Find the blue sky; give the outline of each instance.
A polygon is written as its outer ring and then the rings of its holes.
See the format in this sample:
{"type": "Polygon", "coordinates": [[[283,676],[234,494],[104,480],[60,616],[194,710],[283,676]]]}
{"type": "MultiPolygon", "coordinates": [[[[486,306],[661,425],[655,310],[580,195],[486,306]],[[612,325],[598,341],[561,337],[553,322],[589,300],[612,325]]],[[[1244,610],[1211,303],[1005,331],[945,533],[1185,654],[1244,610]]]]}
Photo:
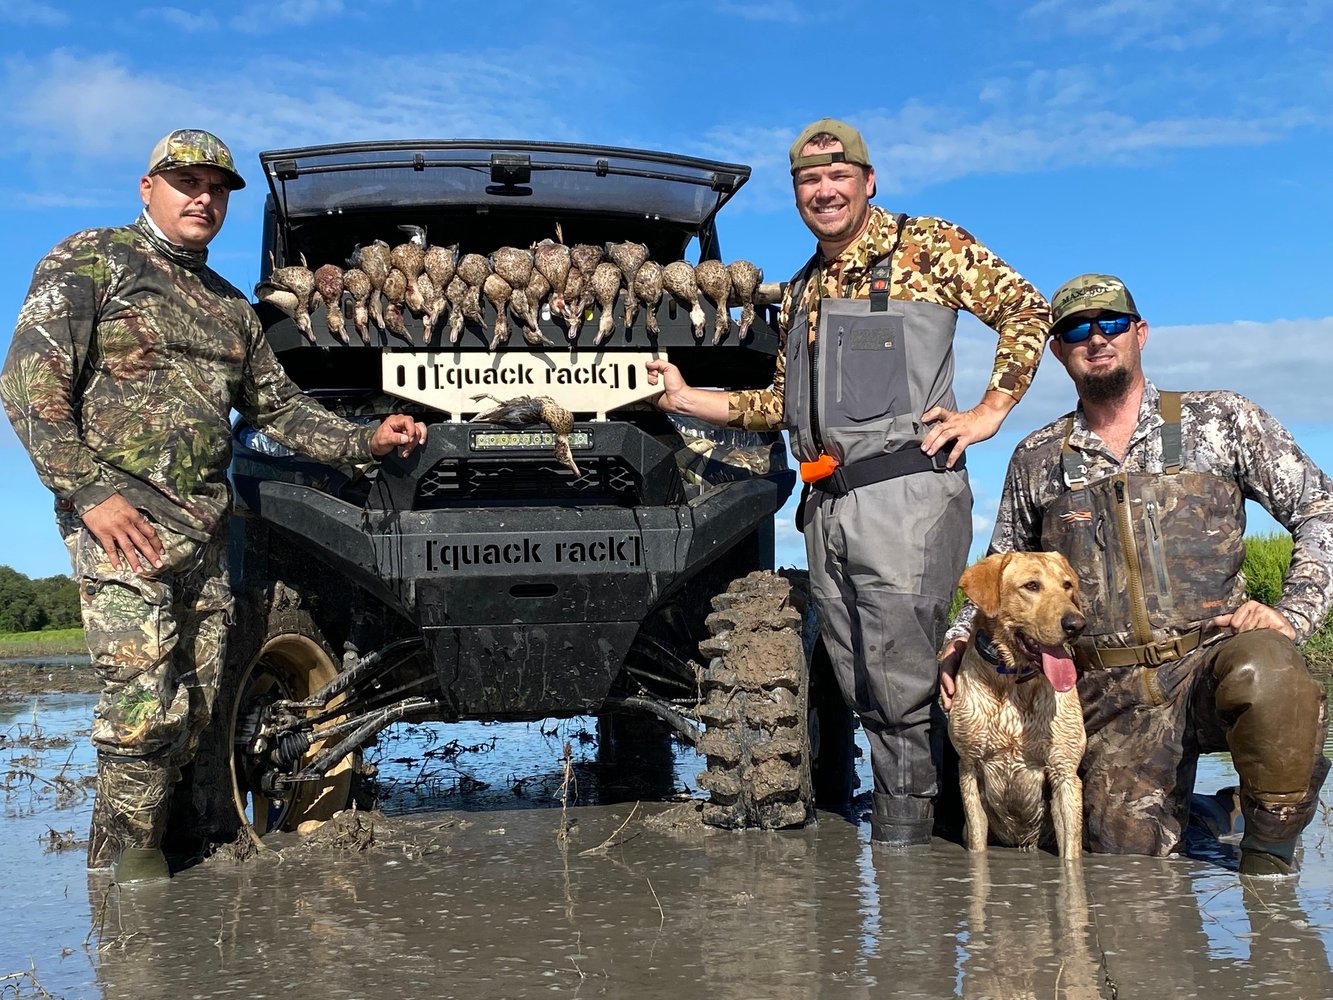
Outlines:
{"type": "MultiPolygon", "coordinates": [[[[804,123],[829,114],[860,126],[878,170],[878,203],[892,211],[941,216],[964,225],[1047,293],[1084,270],[1123,276],[1152,327],[1145,365],[1164,388],[1229,387],[1246,393],[1287,423],[1320,465],[1333,469],[1333,417],[1326,403],[1333,364],[1329,264],[1332,254],[1333,3],[1326,0],[1007,0],[933,5],[729,0],[646,5],[570,0],[558,4],[292,0],[199,7],[0,0],[0,117],[6,141],[0,147],[0,349],[5,349],[35,261],[59,239],[80,228],[129,222],[138,212],[137,183],[154,140],[174,127],[204,127],[228,140],[250,185],[236,196],[210,262],[241,288],[257,280],[263,188],[255,154],[266,148],[365,139],[481,137],[547,139],[658,149],[748,163],[754,176],[719,218],[723,259],[749,258],[772,279],[788,277],[812,251],[812,240],[793,210],[785,150],[804,123]]],[[[7,423],[0,430],[0,501],[7,516],[0,561],[34,577],[68,571],[44,491],[7,423]]],[[[999,437],[970,451],[977,550],[985,547],[1008,453],[1021,434],[1068,409],[1073,398],[1064,372],[1049,359],[999,437]]],[[[983,390],[995,342],[988,330],[965,318],[957,339],[959,402],[970,406],[983,390]]],[[[779,523],[780,558],[797,561],[799,543],[785,514],[779,523]]]]}

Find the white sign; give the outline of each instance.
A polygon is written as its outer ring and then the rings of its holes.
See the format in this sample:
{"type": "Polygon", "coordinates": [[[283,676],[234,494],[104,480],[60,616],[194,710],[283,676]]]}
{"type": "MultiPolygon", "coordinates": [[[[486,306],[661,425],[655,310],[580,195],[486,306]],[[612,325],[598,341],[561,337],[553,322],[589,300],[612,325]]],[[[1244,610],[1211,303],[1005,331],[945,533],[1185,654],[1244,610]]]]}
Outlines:
{"type": "Polygon", "coordinates": [[[575,414],[592,414],[601,419],[610,410],[654,397],[661,388],[647,385],[645,363],[659,355],[652,351],[576,351],[519,349],[487,353],[444,351],[382,352],[382,386],[387,393],[441,410],[458,420],[493,407],[496,400],[505,401],[521,396],[549,396],[575,414]]]}

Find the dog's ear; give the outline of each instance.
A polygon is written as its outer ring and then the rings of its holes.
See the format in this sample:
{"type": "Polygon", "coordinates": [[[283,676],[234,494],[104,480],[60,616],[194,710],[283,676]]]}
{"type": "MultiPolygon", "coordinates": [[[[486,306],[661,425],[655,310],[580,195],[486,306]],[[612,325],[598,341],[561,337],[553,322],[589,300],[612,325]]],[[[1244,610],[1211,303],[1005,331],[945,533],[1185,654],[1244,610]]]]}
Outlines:
{"type": "Polygon", "coordinates": [[[985,616],[993,618],[999,613],[1001,597],[1000,583],[1004,568],[1010,557],[1009,553],[991,555],[969,567],[961,576],[959,585],[969,599],[985,616]]]}

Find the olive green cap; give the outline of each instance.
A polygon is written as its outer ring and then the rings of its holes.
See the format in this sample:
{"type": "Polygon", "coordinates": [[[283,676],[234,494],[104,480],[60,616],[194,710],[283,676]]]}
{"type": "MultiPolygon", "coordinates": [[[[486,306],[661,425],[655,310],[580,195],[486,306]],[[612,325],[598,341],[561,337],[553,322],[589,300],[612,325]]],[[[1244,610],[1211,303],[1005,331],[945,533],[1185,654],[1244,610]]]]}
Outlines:
{"type": "Polygon", "coordinates": [[[228,176],[231,190],[242,189],[246,183],[238,173],[230,150],[222,140],[210,132],[194,129],[177,129],[162,138],[154,147],[149,159],[147,175],[151,176],[165,170],[187,166],[198,165],[213,167],[228,176]]]}
{"type": "Polygon", "coordinates": [[[1074,314],[1094,310],[1117,313],[1131,316],[1135,319],[1141,318],[1133,299],[1123,282],[1117,277],[1106,274],[1091,273],[1078,276],[1066,282],[1051,296],[1051,333],[1055,334],[1063,320],[1074,314]]]}
{"type": "Polygon", "coordinates": [[[805,127],[791,147],[789,154],[792,174],[805,167],[823,165],[836,162],[844,162],[858,164],[868,168],[872,166],[864,140],[859,131],[847,123],[831,118],[823,118],[805,127]],[[801,151],[813,137],[822,133],[832,135],[841,142],[843,149],[839,152],[825,150],[802,156],[801,151]]]}

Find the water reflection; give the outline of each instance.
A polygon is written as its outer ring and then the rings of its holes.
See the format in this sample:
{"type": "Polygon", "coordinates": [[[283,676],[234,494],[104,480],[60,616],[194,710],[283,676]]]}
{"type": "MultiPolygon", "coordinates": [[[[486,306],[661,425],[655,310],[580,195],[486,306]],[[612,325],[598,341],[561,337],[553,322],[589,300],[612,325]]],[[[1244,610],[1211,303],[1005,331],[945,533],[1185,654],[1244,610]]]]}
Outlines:
{"type": "MultiPolygon", "coordinates": [[[[309,848],[292,836],[273,841],[276,851],[242,864],[215,860],[158,885],[121,889],[83,870],[81,852],[47,851],[41,841],[49,828],[86,830],[88,802],[59,807],[45,795],[11,799],[0,822],[0,876],[20,903],[22,917],[0,925],[0,974],[34,965],[44,989],[68,998],[370,996],[514,997],[559,995],[691,998],[904,997],[1174,997],[1332,997],[1333,861],[1327,856],[1328,812],[1306,833],[1301,881],[1243,886],[1234,873],[1210,861],[1092,856],[1073,866],[1047,854],[994,849],[979,857],[940,840],[924,853],[890,855],[868,847],[868,826],[827,812],[813,829],[777,834],[706,832],[661,799],[692,783],[697,761],[675,747],[675,766],[662,769],[664,744],[651,744],[638,764],[577,738],[578,727],[548,733],[536,724],[449,730],[462,744],[495,746],[451,765],[488,788],[468,792],[444,782],[434,803],[407,795],[376,830],[377,846],[364,852],[309,848]],[[561,841],[561,758],[566,741],[575,749],[580,798],[569,808],[569,839],[561,841]],[[635,783],[644,767],[670,776],[635,783]]],[[[67,698],[23,706],[0,730],[37,723],[48,732],[86,727],[91,701],[67,698]]],[[[86,768],[83,739],[21,765],[48,777],[61,767],[86,768]]],[[[1202,789],[1234,781],[1224,759],[1201,767],[1202,789]]],[[[0,767],[33,751],[0,744],[0,767]]],[[[412,783],[423,769],[385,762],[412,783]]]]}

